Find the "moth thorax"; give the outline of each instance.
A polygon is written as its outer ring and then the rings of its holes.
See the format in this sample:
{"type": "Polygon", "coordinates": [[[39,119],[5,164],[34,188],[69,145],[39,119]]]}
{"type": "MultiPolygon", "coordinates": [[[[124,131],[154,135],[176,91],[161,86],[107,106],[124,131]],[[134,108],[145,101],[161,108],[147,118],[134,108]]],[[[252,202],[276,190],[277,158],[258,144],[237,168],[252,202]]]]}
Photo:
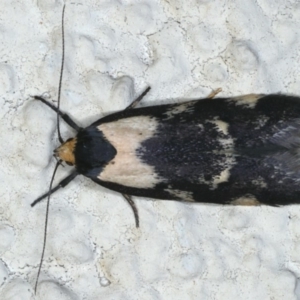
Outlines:
{"type": "Polygon", "coordinates": [[[54,150],[54,154],[60,159],[70,165],[74,165],[75,163],[75,158],[74,154],[76,142],[76,138],[70,138],[64,143],[56,149],[54,150]]]}

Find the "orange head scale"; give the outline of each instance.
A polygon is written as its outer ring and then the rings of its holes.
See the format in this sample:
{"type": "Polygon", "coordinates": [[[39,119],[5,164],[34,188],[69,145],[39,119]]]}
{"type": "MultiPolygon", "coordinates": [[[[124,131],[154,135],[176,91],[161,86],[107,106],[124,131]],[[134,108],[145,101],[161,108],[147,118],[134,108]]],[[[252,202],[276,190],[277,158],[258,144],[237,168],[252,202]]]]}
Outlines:
{"type": "Polygon", "coordinates": [[[77,142],[77,139],[75,138],[69,138],[69,139],[54,150],[54,155],[59,159],[67,163],[67,164],[72,166],[75,165],[75,146],[77,142]]]}

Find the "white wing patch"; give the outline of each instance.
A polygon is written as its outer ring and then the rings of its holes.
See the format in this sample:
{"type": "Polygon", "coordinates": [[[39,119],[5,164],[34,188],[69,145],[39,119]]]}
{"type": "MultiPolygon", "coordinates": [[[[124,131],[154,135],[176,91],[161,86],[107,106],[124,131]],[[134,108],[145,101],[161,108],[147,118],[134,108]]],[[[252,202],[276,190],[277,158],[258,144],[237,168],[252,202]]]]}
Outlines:
{"type": "Polygon", "coordinates": [[[158,124],[155,118],[147,116],[137,116],[99,125],[98,128],[115,148],[117,153],[113,160],[108,163],[98,177],[101,180],[116,183],[125,186],[137,188],[153,188],[157,184],[163,181],[155,172],[154,167],[142,162],[140,158],[136,155],[136,151],[144,141],[155,135],[158,124]]]}
{"type": "Polygon", "coordinates": [[[256,206],[260,205],[260,202],[252,195],[246,195],[242,197],[240,197],[230,202],[230,204],[234,205],[249,206],[256,206]]]}
{"type": "Polygon", "coordinates": [[[228,135],[228,131],[229,125],[228,123],[218,119],[214,120],[210,120],[206,122],[208,122],[214,124],[217,128],[218,131],[223,133],[224,135],[228,135]]]}
{"type": "Polygon", "coordinates": [[[247,94],[249,95],[240,96],[231,98],[226,101],[235,102],[236,105],[241,105],[246,106],[249,108],[255,108],[256,105],[259,99],[265,96],[264,94],[247,94]]]}
{"type": "Polygon", "coordinates": [[[212,189],[218,188],[218,184],[228,181],[230,176],[230,172],[233,166],[235,165],[236,161],[234,157],[234,141],[228,131],[229,127],[228,123],[218,119],[214,119],[212,120],[208,120],[205,122],[209,123],[214,124],[216,129],[221,135],[217,140],[221,146],[223,150],[216,150],[216,153],[213,152],[214,155],[219,153],[224,155],[224,159],[222,162],[223,170],[217,175],[212,177],[212,179],[208,181],[204,179],[204,177],[199,178],[201,183],[202,182],[210,185],[212,189]]]}
{"type": "Polygon", "coordinates": [[[164,190],[170,194],[170,195],[180,199],[184,201],[192,202],[196,202],[195,201],[193,197],[193,193],[192,192],[184,191],[176,189],[173,189],[169,188],[164,190]]]}
{"type": "Polygon", "coordinates": [[[189,101],[191,102],[181,103],[183,104],[174,105],[173,107],[166,111],[165,115],[168,117],[165,119],[170,119],[177,115],[182,113],[185,112],[192,112],[194,108],[195,102],[196,101],[189,101]]]}

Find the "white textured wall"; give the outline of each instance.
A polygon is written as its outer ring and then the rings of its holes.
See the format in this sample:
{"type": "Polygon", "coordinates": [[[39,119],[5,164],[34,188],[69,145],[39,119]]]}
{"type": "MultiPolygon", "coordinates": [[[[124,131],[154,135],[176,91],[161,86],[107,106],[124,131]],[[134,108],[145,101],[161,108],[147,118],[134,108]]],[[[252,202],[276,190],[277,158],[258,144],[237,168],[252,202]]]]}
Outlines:
{"type": "MultiPolygon", "coordinates": [[[[58,144],[56,132],[56,116],[47,107],[31,99],[30,95],[47,93],[52,99],[56,99],[61,56],[61,20],[62,2],[53,0],[1,0],[0,5],[0,260],[0,296],[1,300],[54,299],[140,299],[146,300],[163,299],[208,299],[300,299],[300,206],[277,208],[266,207],[244,208],[185,204],[168,201],[154,201],[135,198],[140,215],[141,227],[136,230],[131,210],[121,196],[105,189],[82,177],[77,177],[69,186],[52,196],[47,249],[37,296],[32,293],[42,247],[45,202],[31,209],[30,202],[47,190],[54,165],[52,151],[58,144]]],[[[85,126],[109,112],[124,109],[148,84],[153,88],[142,104],[157,104],[207,96],[213,88],[223,87],[222,97],[250,93],[290,93],[299,95],[300,43],[300,4],[298,0],[283,1],[279,0],[143,0],[75,0],[67,2],[65,23],[66,39],[65,73],[62,92],[62,109],[70,113],[80,125],[85,126]]],[[[57,181],[69,172],[69,168],[60,168],[57,181]]],[[[64,138],[72,136],[70,129],[63,125],[64,138]]]]}

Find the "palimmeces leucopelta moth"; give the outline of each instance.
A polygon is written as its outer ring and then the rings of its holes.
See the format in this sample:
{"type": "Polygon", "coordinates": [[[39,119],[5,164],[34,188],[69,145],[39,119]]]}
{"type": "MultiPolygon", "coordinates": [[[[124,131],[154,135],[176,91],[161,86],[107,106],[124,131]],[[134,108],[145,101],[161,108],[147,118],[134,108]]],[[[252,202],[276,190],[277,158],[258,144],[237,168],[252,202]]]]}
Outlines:
{"type": "MultiPolygon", "coordinates": [[[[300,203],[300,97],[276,94],[266,95],[256,94],[234,97],[212,99],[214,94],[207,98],[182,103],[136,108],[137,103],[150,91],[149,87],[125,110],[111,114],[98,120],[86,128],[81,128],[68,115],[61,112],[59,106],[64,57],[64,49],[63,55],[57,107],[38,96],[33,97],[47,105],[57,113],[58,134],[61,145],[53,152],[58,160],[55,171],[60,163],[64,162],[74,166],[74,171],[52,189],[53,175],[49,191],[34,201],[32,206],[48,196],[48,208],[50,195],[73,180],[78,175],[84,175],[100,185],[123,194],[133,209],[137,228],[139,224],[138,214],[131,196],[138,196],[157,199],[207,203],[241,205],[269,205],[276,206],[300,203]],[[78,132],[76,136],[64,142],[59,131],[59,117],[78,132]]],[[[47,243],[45,234],[44,247],[47,243]]],[[[46,220],[45,233],[47,228],[46,220]]]]}

